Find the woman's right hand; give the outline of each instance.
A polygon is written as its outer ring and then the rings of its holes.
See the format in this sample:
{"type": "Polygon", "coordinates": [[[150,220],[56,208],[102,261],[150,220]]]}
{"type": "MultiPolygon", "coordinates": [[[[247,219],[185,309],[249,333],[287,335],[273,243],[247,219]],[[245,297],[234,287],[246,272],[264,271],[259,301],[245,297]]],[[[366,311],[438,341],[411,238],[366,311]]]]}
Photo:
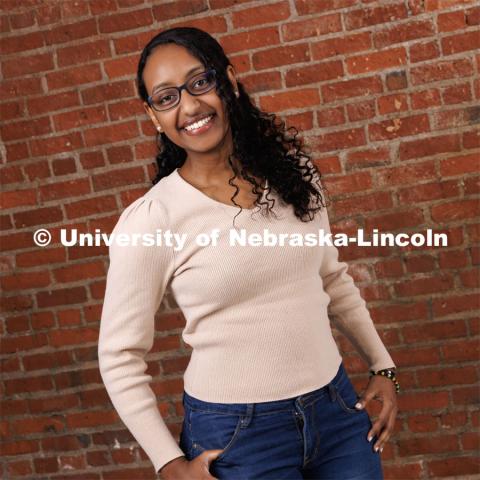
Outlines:
{"type": "Polygon", "coordinates": [[[210,474],[209,469],[211,462],[217,458],[223,450],[219,449],[214,450],[206,450],[189,462],[185,457],[179,457],[170,462],[160,469],[160,475],[163,480],[218,480],[210,474]]]}

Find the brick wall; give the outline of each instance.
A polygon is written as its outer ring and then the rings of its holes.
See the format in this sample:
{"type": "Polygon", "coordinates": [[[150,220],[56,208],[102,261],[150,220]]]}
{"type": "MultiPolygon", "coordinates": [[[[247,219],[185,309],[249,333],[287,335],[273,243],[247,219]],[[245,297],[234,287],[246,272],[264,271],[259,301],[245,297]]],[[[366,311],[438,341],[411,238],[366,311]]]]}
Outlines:
{"type": "MultiPolygon", "coordinates": [[[[98,372],[96,348],[108,260],[106,247],[61,247],[59,228],[109,232],[122,210],[149,188],[154,169],[155,131],[136,96],[134,78],[140,50],[155,33],[169,26],[188,25],[203,28],[220,40],[246,87],[261,108],[277,113],[303,133],[333,201],[329,209],[333,230],[353,233],[358,228],[425,233],[426,228],[448,233],[448,248],[342,248],[341,254],[367,301],[379,332],[397,364],[402,388],[395,432],[382,454],[386,478],[404,479],[442,477],[478,473],[478,346],[479,183],[480,9],[478,2],[445,0],[368,1],[343,0],[288,0],[272,1],[198,0],[170,2],[142,0],[1,0],[1,56],[1,260],[0,284],[3,290],[1,332],[2,478],[127,478],[154,478],[153,469],[112,408],[98,372]],[[46,249],[33,244],[32,233],[39,228],[48,228],[54,237],[46,249]]],[[[181,426],[182,375],[190,354],[179,335],[183,324],[179,310],[166,308],[158,317],[158,336],[148,360],[161,412],[177,436],[181,426]]],[[[357,388],[366,384],[365,366],[349,343],[335,332],[357,388]]]]}

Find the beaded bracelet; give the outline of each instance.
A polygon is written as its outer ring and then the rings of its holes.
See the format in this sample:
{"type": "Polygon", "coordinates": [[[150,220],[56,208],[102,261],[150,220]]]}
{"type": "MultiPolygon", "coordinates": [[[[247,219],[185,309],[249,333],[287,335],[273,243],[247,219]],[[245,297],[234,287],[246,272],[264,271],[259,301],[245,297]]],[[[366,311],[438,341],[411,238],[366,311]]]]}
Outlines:
{"type": "Polygon", "coordinates": [[[375,375],[381,375],[386,377],[393,381],[395,385],[395,389],[397,394],[398,394],[400,390],[400,386],[396,378],[395,373],[395,367],[391,367],[393,368],[388,368],[376,371],[370,370],[369,374],[369,378],[370,378],[375,375]]]}

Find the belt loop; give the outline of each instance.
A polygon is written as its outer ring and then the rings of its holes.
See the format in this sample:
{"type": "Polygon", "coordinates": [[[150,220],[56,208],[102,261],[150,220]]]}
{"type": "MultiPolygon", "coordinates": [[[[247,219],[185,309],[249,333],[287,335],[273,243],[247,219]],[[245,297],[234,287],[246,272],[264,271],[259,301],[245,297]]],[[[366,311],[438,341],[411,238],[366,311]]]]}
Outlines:
{"type": "Polygon", "coordinates": [[[246,412],[241,421],[242,425],[242,428],[246,428],[250,424],[252,417],[253,419],[254,407],[255,403],[248,403],[247,406],[246,412]]]}
{"type": "Polygon", "coordinates": [[[333,383],[329,383],[328,385],[329,389],[330,398],[333,403],[336,399],[337,393],[336,394],[336,389],[333,383]]]}

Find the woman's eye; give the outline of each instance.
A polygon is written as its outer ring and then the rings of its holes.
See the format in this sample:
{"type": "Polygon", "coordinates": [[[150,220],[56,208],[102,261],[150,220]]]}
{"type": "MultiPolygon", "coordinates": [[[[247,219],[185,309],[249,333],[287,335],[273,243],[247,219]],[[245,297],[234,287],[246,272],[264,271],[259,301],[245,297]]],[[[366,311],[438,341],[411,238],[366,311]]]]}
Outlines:
{"type": "Polygon", "coordinates": [[[159,102],[160,104],[167,103],[170,101],[171,101],[172,96],[170,95],[166,95],[162,97],[159,100],[159,102]]]}
{"type": "MultiPolygon", "coordinates": [[[[203,78],[194,82],[194,87],[200,82],[206,82],[206,79],[203,78]]],[[[200,85],[200,87],[204,86],[205,85],[200,85]]]]}

